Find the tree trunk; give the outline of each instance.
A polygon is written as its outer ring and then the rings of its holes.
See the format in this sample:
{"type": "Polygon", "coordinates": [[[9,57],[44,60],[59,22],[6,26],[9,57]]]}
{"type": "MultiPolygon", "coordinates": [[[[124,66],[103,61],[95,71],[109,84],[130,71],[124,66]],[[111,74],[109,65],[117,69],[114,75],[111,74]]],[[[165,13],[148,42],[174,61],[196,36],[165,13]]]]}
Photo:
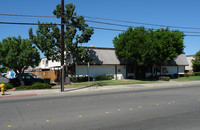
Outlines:
{"type": "Polygon", "coordinates": [[[136,75],[137,70],[136,72],[137,67],[135,65],[134,68],[134,73],[135,77],[133,78],[137,79],[137,73],[136,75]]]}
{"type": "Polygon", "coordinates": [[[22,72],[19,72],[19,76],[20,84],[23,86],[25,86],[25,84],[22,78],[22,72]]]}

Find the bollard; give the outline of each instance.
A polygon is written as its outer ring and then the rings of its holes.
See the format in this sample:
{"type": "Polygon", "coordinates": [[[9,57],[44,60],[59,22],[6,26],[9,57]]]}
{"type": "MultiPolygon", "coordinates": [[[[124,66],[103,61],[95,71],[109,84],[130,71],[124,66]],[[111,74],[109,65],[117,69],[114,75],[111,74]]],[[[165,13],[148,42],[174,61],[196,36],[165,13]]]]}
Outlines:
{"type": "Polygon", "coordinates": [[[1,92],[2,95],[5,95],[5,86],[6,88],[5,84],[0,84],[1,92]]]}

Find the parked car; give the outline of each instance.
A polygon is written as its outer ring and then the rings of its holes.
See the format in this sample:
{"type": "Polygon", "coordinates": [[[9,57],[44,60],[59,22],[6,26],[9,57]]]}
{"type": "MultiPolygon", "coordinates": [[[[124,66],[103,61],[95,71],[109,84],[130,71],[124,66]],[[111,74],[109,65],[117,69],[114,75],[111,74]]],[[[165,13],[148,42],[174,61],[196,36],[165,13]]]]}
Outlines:
{"type": "Polygon", "coordinates": [[[2,73],[0,74],[4,77],[7,77],[7,73],[2,73]]]}
{"type": "MultiPolygon", "coordinates": [[[[22,81],[23,81],[25,85],[30,85],[35,82],[39,82],[44,83],[44,79],[43,78],[32,73],[26,72],[22,75],[22,81]]],[[[13,86],[17,87],[18,85],[19,87],[20,83],[19,77],[20,76],[16,75],[15,78],[11,79],[9,79],[9,83],[13,84],[13,86]]]]}

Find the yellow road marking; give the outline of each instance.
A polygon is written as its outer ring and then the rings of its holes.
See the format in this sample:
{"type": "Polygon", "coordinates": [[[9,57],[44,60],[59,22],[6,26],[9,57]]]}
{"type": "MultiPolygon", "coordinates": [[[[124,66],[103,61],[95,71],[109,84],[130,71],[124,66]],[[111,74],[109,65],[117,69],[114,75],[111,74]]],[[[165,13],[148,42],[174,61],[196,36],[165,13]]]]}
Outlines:
{"type": "Polygon", "coordinates": [[[30,106],[30,104],[25,104],[28,106],[30,106]]]}
{"type": "Polygon", "coordinates": [[[116,109],[119,111],[120,111],[120,109],[116,109]]]}
{"type": "Polygon", "coordinates": [[[161,104],[156,104],[156,106],[159,106],[161,104]]]}
{"type": "Polygon", "coordinates": [[[142,106],[138,106],[138,108],[142,108],[142,106]]]}
{"type": "Polygon", "coordinates": [[[106,114],[109,114],[109,112],[106,112],[106,114]]]}
{"type": "Polygon", "coordinates": [[[79,118],[82,118],[84,116],[80,115],[79,114],[79,118]]]}
{"type": "Polygon", "coordinates": [[[46,120],[46,122],[50,122],[50,120],[46,120]]]}
{"type": "Polygon", "coordinates": [[[170,105],[172,103],[167,103],[170,105]]]}
{"type": "Polygon", "coordinates": [[[13,126],[12,125],[8,125],[9,128],[13,126]]]}
{"type": "Polygon", "coordinates": [[[134,108],[129,108],[130,111],[134,110],[132,109],[134,108]]]}

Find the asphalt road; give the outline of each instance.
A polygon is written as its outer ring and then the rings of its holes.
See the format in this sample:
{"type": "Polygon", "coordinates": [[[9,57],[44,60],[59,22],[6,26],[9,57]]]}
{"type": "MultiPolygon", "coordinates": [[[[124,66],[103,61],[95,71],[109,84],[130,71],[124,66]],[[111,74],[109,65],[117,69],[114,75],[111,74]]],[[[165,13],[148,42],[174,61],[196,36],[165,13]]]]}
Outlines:
{"type": "Polygon", "coordinates": [[[129,89],[128,91],[119,91],[99,92],[91,94],[77,95],[70,95],[54,96],[55,97],[47,96],[30,97],[10,99],[0,99],[0,130],[118,130],[158,130],[200,130],[200,85],[198,86],[177,87],[175,88],[159,89],[139,90],[137,91],[129,89]]]}

